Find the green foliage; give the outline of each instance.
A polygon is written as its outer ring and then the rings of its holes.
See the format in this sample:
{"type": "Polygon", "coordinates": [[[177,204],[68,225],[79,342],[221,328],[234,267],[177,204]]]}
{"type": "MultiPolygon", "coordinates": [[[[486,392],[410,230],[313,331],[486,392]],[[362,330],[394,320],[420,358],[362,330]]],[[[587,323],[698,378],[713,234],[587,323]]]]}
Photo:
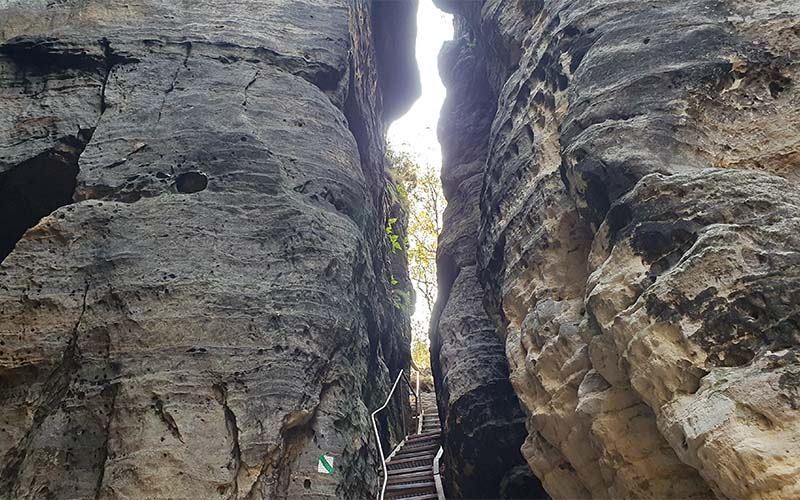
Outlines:
{"type": "Polygon", "coordinates": [[[399,198],[404,208],[408,209],[410,204],[410,196],[409,191],[413,191],[417,183],[416,176],[420,168],[408,153],[395,151],[391,148],[387,148],[386,155],[386,169],[389,173],[392,179],[399,198]]]}
{"type": "Polygon", "coordinates": [[[408,194],[406,190],[404,185],[401,182],[400,184],[396,184],[396,189],[399,196],[402,204],[405,206],[409,205],[408,204],[408,194]]]}
{"type": "Polygon", "coordinates": [[[385,229],[386,234],[390,241],[391,245],[392,253],[396,253],[397,250],[402,250],[402,247],[399,241],[399,236],[393,232],[393,225],[397,222],[397,218],[391,218],[387,220],[387,225],[385,229]]]}
{"type": "MultiPolygon", "coordinates": [[[[438,239],[441,228],[441,217],[446,204],[437,171],[431,167],[421,165],[408,154],[388,148],[386,158],[389,171],[406,210],[409,215],[405,244],[409,265],[409,274],[416,288],[424,297],[428,310],[432,310],[437,290],[435,257],[438,239]]],[[[393,252],[401,247],[400,242],[396,239],[392,241],[393,252]]],[[[387,228],[387,235],[390,234],[391,224],[387,228]]]]}
{"type": "MultiPolygon", "coordinates": [[[[428,344],[428,319],[433,308],[438,288],[436,274],[436,252],[443,211],[446,204],[437,170],[431,166],[423,165],[404,152],[399,152],[388,148],[386,158],[387,170],[391,176],[393,188],[408,215],[408,222],[403,243],[408,261],[409,276],[415,288],[423,298],[427,313],[422,320],[415,320],[412,326],[412,358],[418,368],[429,373],[430,358],[428,344]]],[[[411,294],[404,292],[402,296],[394,293],[401,290],[393,290],[393,303],[399,309],[410,304],[411,294]]],[[[391,218],[387,228],[387,236],[395,233],[390,229],[394,222],[391,218]]],[[[393,240],[392,247],[394,252],[395,244],[400,247],[400,241],[393,240]]]]}
{"type": "Polygon", "coordinates": [[[426,339],[416,337],[412,339],[411,348],[411,354],[414,364],[423,375],[430,372],[430,354],[429,345],[426,339]]]}

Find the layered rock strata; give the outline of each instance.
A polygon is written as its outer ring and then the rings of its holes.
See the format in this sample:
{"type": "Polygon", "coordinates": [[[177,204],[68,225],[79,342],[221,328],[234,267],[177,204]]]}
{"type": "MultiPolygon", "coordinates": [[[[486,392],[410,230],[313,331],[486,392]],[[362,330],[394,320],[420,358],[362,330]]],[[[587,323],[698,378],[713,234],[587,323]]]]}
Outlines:
{"type": "Polygon", "coordinates": [[[487,78],[484,54],[462,37],[464,27],[457,24],[455,40],[446,44],[440,55],[440,71],[448,90],[438,129],[443,155],[442,180],[448,204],[444,213],[444,230],[439,240],[437,255],[440,295],[432,317],[431,332],[432,364],[444,437],[443,476],[448,498],[538,498],[542,496],[541,486],[526,467],[519,449],[525,438],[524,416],[511,385],[502,341],[484,308],[476,258],[477,233],[480,223],[479,199],[487,148],[488,135],[496,107],[487,78]]]}
{"type": "MultiPolygon", "coordinates": [[[[385,398],[386,385],[408,362],[408,318],[392,299],[391,274],[405,282],[404,265],[393,261],[383,231],[391,210],[385,196],[383,137],[387,122],[408,107],[419,87],[413,62],[414,2],[405,2],[389,23],[376,18],[382,9],[365,0],[316,2],[257,0],[169,2],[159,0],[34,2],[0,1],[0,218],[0,498],[367,498],[375,491],[377,458],[368,413],[385,398]],[[334,456],[333,475],[316,472],[320,454],[334,456]],[[390,73],[379,60],[397,61],[390,73]]],[[[389,418],[387,436],[396,434],[397,421],[389,418]]]]}
{"type": "MultiPolygon", "coordinates": [[[[656,2],[543,0],[524,2],[479,2],[438,2],[456,15],[462,62],[483,56],[488,81],[483,96],[459,100],[454,106],[476,111],[457,126],[481,128],[485,110],[495,107],[486,135],[456,147],[449,154],[469,156],[476,143],[489,145],[481,163],[442,174],[446,189],[457,190],[461,174],[479,177],[480,206],[455,206],[445,228],[444,243],[464,230],[452,221],[480,219],[473,238],[459,238],[457,254],[477,255],[477,272],[492,325],[504,343],[512,384],[527,417],[527,438],[521,452],[550,495],[560,498],[792,498],[800,494],[800,420],[797,416],[800,331],[800,243],[796,240],[800,195],[796,187],[800,149],[800,67],[800,3],[789,0],[764,3],[725,1],[656,2]],[[469,106],[474,100],[493,102],[488,106],[469,106]]],[[[437,379],[446,386],[457,372],[438,351],[437,379]]],[[[484,341],[463,337],[461,350],[480,349],[484,341]]],[[[460,337],[440,327],[442,346],[460,337]]],[[[443,270],[441,277],[444,290],[457,290],[443,270]]],[[[448,92],[457,92],[460,85],[448,80],[448,92]]],[[[442,310],[454,299],[445,295],[442,310]]]]}

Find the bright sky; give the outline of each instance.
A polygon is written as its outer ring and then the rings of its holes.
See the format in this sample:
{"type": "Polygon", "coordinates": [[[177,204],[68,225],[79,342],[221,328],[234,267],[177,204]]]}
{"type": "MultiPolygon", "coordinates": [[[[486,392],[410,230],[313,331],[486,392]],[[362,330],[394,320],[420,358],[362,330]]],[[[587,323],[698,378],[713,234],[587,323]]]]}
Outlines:
{"type": "MultiPolygon", "coordinates": [[[[438,73],[438,54],[443,42],[453,39],[453,23],[451,15],[437,9],[431,0],[420,0],[417,18],[416,56],[421,78],[422,93],[408,113],[393,123],[388,132],[388,140],[395,150],[406,152],[416,159],[421,166],[434,169],[439,173],[441,165],[441,152],[436,133],[437,123],[446,92],[438,73]]],[[[430,317],[422,295],[418,292],[415,310],[412,322],[423,325],[426,333],[430,317]]]]}
{"type": "Polygon", "coordinates": [[[396,149],[408,152],[422,163],[433,166],[436,170],[440,170],[441,158],[440,146],[436,136],[436,127],[441,107],[445,97],[445,89],[439,77],[437,63],[439,50],[444,42],[453,38],[453,23],[451,15],[437,9],[431,0],[421,0],[418,11],[417,26],[416,55],[421,77],[422,95],[415,103],[408,113],[393,123],[388,132],[388,140],[396,149]]]}

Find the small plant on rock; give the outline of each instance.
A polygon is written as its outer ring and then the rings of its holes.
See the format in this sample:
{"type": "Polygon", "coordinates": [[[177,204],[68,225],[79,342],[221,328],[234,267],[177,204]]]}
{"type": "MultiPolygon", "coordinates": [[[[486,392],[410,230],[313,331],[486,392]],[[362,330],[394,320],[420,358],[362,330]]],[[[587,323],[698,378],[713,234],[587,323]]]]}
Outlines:
{"type": "Polygon", "coordinates": [[[402,246],[399,241],[399,236],[393,232],[393,224],[397,223],[397,218],[389,218],[385,230],[386,234],[390,241],[391,245],[392,253],[396,253],[397,250],[402,250],[402,246]]]}

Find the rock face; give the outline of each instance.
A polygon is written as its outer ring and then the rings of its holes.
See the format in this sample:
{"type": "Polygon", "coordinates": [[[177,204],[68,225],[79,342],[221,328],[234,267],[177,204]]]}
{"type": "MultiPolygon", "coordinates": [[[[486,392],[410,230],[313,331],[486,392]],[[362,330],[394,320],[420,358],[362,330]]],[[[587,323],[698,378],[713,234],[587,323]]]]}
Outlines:
{"type": "Polygon", "coordinates": [[[449,90],[439,123],[439,135],[443,153],[442,179],[448,204],[444,214],[444,231],[440,238],[437,257],[439,273],[440,295],[432,320],[432,362],[437,392],[439,412],[444,434],[444,485],[449,498],[533,498],[541,493],[541,486],[526,467],[519,449],[525,438],[524,416],[510,382],[503,344],[483,306],[483,293],[479,283],[476,256],[477,232],[480,222],[479,202],[483,167],[486,159],[488,134],[495,111],[495,101],[488,86],[483,54],[469,47],[461,35],[463,27],[457,26],[455,40],[446,44],[440,56],[440,72],[449,90]],[[519,490],[519,496],[506,493],[519,490]]]}
{"type": "Polygon", "coordinates": [[[0,0],[0,218],[0,478],[0,498],[367,498],[376,487],[376,454],[368,412],[384,399],[386,383],[408,364],[408,319],[391,298],[391,274],[405,283],[404,262],[393,262],[382,228],[393,214],[384,194],[384,126],[411,104],[418,87],[413,51],[415,1],[396,6],[391,24],[369,0],[338,1],[212,0],[203,2],[75,0],[59,2],[0,0]],[[334,457],[334,475],[318,474],[317,459],[323,453],[334,457]]]}
{"type": "MultiPolygon", "coordinates": [[[[503,365],[487,346],[492,328],[504,343],[511,383],[526,415],[527,437],[521,451],[549,494],[558,498],[792,498],[800,496],[800,419],[797,412],[800,369],[800,247],[800,192],[796,187],[800,156],[800,3],[790,0],[767,2],[718,1],[656,2],[557,0],[457,2],[441,0],[442,7],[456,14],[457,40],[441,54],[449,97],[440,126],[445,148],[443,179],[449,202],[441,255],[442,317],[434,327],[437,391],[455,393],[465,386],[491,391],[493,380],[453,360],[453,345],[480,364],[503,365]],[[461,331],[444,323],[448,309],[473,315],[481,293],[490,321],[475,321],[461,331]],[[451,77],[453,67],[485,67],[486,84],[467,92],[463,81],[451,77]],[[470,259],[483,292],[470,288],[468,307],[463,290],[470,259]],[[460,110],[459,121],[451,119],[450,109],[460,110]]],[[[447,425],[445,440],[471,433],[474,420],[447,425]]],[[[453,450],[446,465],[461,463],[472,451],[453,450]]]]}

